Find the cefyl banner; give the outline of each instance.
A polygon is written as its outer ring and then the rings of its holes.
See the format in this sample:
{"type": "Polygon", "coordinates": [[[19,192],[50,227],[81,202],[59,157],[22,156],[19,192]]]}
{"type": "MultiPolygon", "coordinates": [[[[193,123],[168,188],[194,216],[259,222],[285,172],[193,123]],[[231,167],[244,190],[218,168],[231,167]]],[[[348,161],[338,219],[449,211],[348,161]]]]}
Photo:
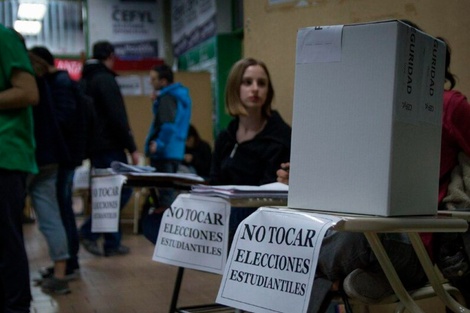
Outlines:
{"type": "Polygon", "coordinates": [[[234,238],[216,302],[251,312],[307,312],[321,243],[326,232],[339,218],[324,216],[314,216],[308,213],[286,209],[266,208],[260,208],[243,221],[239,226],[234,238]]]}
{"type": "Polygon", "coordinates": [[[164,213],[161,223],[153,257],[153,260],[164,263],[182,267],[210,272],[218,274],[222,274],[226,262],[228,247],[228,224],[230,213],[230,205],[228,201],[215,197],[198,196],[189,194],[180,194],[168,209],[164,213]]]}

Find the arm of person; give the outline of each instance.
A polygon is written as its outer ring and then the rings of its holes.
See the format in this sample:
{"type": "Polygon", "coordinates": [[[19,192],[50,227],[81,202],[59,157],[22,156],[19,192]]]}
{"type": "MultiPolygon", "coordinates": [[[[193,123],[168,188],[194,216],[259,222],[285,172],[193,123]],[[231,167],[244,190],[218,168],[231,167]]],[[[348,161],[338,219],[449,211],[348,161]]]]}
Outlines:
{"type": "Polygon", "coordinates": [[[156,126],[158,130],[158,136],[156,140],[156,150],[164,148],[169,141],[172,137],[175,131],[174,127],[172,125],[175,121],[177,109],[177,102],[173,97],[168,95],[169,96],[163,96],[159,101],[158,111],[156,117],[156,126]]]}
{"type": "Polygon", "coordinates": [[[288,185],[289,183],[289,176],[290,162],[285,162],[287,163],[281,163],[280,167],[277,171],[276,173],[277,175],[277,181],[288,185]]]}
{"type": "Polygon", "coordinates": [[[454,97],[457,104],[454,110],[450,116],[453,127],[452,131],[457,142],[461,149],[468,155],[470,155],[470,127],[469,123],[470,117],[470,105],[467,99],[463,94],[457,93],[454,97]]]}
{"type": "Polygon", "coordinates": [[[221,158],[222,142],[226,139],[223,137],[224,133],[220,133],[216,140],[214,149],[214,153],[212,155],[209,183],[212,185],[216,185],[221,183],[220,175],[221,169],[221,158]]]}
{"type": "Polygon", "coordinates": [[[282,165],[289,161],[290,155],[290,149],[285,146],[281,144],[282,145],[273,145],[269,147],[266,147],[267,151],[267,155],[270,155],[269,159],[265,163],[264,173],[260,184],[264,184],[271,183],[277,181],[278,177],[277,171],[279,170],[282,165]]]}
{"type": "Polygon", "coordinates": [[[73,83],[69,75],[65,72],[60,72],[55,74],[54,81],[54,88],[50,89],[55,100],[54,111],[56,114],[57,120],[61,129],[68,129],[73,126],[74,115],[77,106],[73,83]]]}
{"type": "Polygon", "coordinates": [[[32,105],[36,105],[39,100],[39,95],[35,79],[33,75],[25,71],[16,68],[12,69],[11,82],[12,87],[0,92],[0,109],[12,109],[23,108],[32,105]]]}
{"type": "Polygon", "coordinates": [[[210,167],[212,156],[212,152],[209,144],[203,141],[201,141],[198,148],[192,156],[192,161],[187,163],[192,163],[197,172],[200,176],[209,176],[210,171],[210,167]]]}

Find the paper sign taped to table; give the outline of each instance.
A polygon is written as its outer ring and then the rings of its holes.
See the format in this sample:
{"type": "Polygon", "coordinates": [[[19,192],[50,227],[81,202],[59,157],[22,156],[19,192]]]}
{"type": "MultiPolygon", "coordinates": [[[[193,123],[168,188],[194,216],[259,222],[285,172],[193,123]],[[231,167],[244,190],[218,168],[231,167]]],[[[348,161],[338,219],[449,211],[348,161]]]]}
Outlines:
{"type": "Polygon", "coordinates": [[[161,223],[153,257],[152,260],[172,265],[215,273],[222,274],[226,262],[228,247],[228,224],[230,213],[230,205],[228,201],[215,197],[198,196],[189,194],[180,194],[168,209],[164,213],[161,223]]]}
{"type": "Polygon", "coordinates": [[[73,179],[73,190],[88,189],[90,184],[90,165],[88,164],[84,164],[81,166],[76,168],[75,171],[73,179]]]}
{"type": "Polygon", "coordinates": [[[260,208],[243,221],[239,226],[235,235],[222,279],[216,302],[251,312],[307,312],[320,248],[326,231],[339,219],[328,216],[315,216],[305,213],[287,209],[265,208],[260,208]]]}
{"type": "Polygon", "coordinates": [[[126,177],[122,175],[114,175],[110,176],[96,177],[92,178],[92,225],[91,232],[118,232],[120,210],[120,201],[122,186],[126,179],[126,177]]]}

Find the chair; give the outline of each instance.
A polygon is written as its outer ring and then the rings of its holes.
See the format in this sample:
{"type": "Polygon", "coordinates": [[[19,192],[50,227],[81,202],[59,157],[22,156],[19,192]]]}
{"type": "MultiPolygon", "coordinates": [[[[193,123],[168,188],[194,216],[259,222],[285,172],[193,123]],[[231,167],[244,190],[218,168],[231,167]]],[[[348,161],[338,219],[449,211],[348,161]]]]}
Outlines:
{"type": "MultiPolygon", "coordinates": [[[[448,220],[446,221],[438,218],[432,219],[415,220],[412,218],[394,218],[356,217],[350,219],[346,218],[335,226],[335,229],[342,231],[362,231],[369,242],[373,251],[386,275],[396,294],[386,299],[378,304],[387,304],[396,303],[400,300],[395,312],[403,312],[406,306],[412,312],[424,312],[414,302],[414,300],[430,298],[436,296],[440,298],[448,308],[455,312],[470,313],[470,310],[465,307],[465,301],[459,290],[443,279],[442,275],[438,269],[432,264],[427,252],[419,235],[419,232],[449,232],[464,231],[468,226],[466,222],[462,219],[448,220]],[[412,292],[407,292],[404,288],[388,256],[377,235],[377,232],[402,232],[407,234],[411,242],[429,281],[429,285],[418,289],[412,292]],[[445,221],[445,224],[440,224],[440,221],[445,221]],[[424,224],[429,222],[429,226],[424,224]]],[[[351,304],[354,303],[363,310],[368,308],[371,304],[358,302],[357,299],[351,299],[351,304]]]]}
{"type": "MultiPolygon", "coordinates": [[[[353,298],[348,298],[348,301],[351,306],[351,309],[345,308],[347,313],[349,309],[353,313],[369,313],[369,306],[380,305],[397,304],[395,308],[394,313],[401,313],[405,312],[406,308],[403,303],[401,303],[396,295],[392,295],[377,303],[364,303],[357,299],[353,298]]],[[[429,299],[437,296],[435,291],[431,285],[427,284],[427,285],[417,289],[409,292],[410,296],[413,300],[420,300],[429,299]]],[[[444,280],[442,282],[442,286],[446,292],[450,294],[457,302],[463,306],[467,306],[466,305],[464,298],[458,289],[450,284],[448,281],[444,280]]],[[[347,304],[345,304],[340,296],[339,296],[333,298],[334,302],[343,303],[347,308],[347,304]]]]}

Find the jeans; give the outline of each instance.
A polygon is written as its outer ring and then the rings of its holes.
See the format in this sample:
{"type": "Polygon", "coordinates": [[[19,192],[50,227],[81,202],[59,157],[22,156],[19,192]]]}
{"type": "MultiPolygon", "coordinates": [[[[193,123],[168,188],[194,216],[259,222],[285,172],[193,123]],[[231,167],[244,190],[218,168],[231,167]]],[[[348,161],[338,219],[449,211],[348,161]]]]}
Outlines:
{"type": "Polygon", "coordinates": [[[26,189],[26,174],[19,172],[0,169],[0,312],[5,313],[24,313],[29,312],[31,299],[29,269],[28,260],[24,244],[21,218],[25,203],[26,189]]]}
{"type": "MultiPolygon", "coordinates": [[[[118,232],[110,233],[91,233],[91,215],[85,222],[80,229],[80,235],[85,239],[92,241],[97,241],[102,235],[104,238],[104,243],[103,247],[105,251],[117,249],[121,244],[122,233],[119,227],[118,232]]],[[[91,161],[91,165],[95,168],[110,168],[111,162],[116,161],[122,162],[127,164],[127,158],[126,153],[122,150],[113,150],[94,155],[91,161]]],[[[132,189],[127,187],[123,187],[121,192],[120,203],[120,209],[122,210],[130,199],[132,194],[132,189]]]]}
{"type": "Polygon", "coordinates": [[[40,230],[45,237],[48,244],[49,254],[53,261],[65,260],[69,258],[67,239],[66,233],[61,218],[59,206],[57,199],[57,189],[56,191],[58,165],[47,165],[39,168],[39,174],[28,176],[28,189],[31,199],[33,207],[36,213],[40,230]]]}
{"type": "MultiPolygon", "coordinates": [[[[311,302],[309,305],[308,313],[314,313],[319,312],[321,306],[333,282],[338,281],[342,281],[349,273],[358,268],[374,271],[382,270],[366,238],[363,233],[345,232],[338,232],[331,230],[326,234],[321,247],[312,290],[311,302]]],[[[426,281],[426,276],[417,256],[407,237],[400,234],[383,234],[380,238],[383,246],[389,257],[396,271],[405,288],[411,288],[422,286],[426,281]]]]}
{"type": "MultiPolygon", "coordinates": [[[[176,173],[181,162],[177,160],[151,160],[151,166],[156,168],[157,172],[168,173],[176,173]]],[[[171,206],[176,197],[176,191],[171,188],[158,188],[158,208],[167,208],[171,206]]]]}
{"type": "Polygon", "coordinates": [[[72,195],[73,181],[75,170],[74,168],[68,168],[63,166],[59,166],[57,180],[57,195],[62,222],[64,226],[67,238],[70,258],[67,261],[67,272],[71,272],[74,270],[79,268],[78,258],[79,244],[79,237],[76,223],[75,214],[73,210],[72,199],[72,195]]]}

